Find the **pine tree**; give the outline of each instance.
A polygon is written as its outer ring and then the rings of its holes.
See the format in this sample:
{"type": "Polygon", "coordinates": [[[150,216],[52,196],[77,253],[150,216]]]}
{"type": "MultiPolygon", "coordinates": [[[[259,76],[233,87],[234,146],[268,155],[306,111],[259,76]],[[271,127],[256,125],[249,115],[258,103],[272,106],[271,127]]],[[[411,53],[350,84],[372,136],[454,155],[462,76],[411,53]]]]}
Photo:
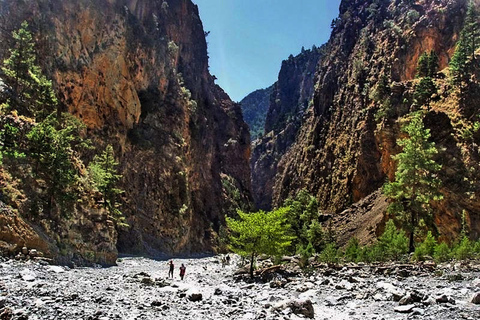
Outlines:
{"type": "Polygon", "coordinates": [[[452,75],[452,79],[454,84],[459,86],[462,91],[463,88],[463,84],[469,82],[471,73],[474,68],[478,66],[475,57],[475,51],[478,47],[480,43],[480,26],[477,12],[473,1],[470,1],[469,3],[467,12],[463,29],[462,29],[458,43],[457,43],[455,52],[451,60],[449,65],[452,75]]]}
{"type": "Polygon", "coordinates": [[[108,209],[111,214],[113,219],[120,225],[125,225],[123,216],[121,212],[118,208],[117,198],[124,191],[116,187],[122,176],[118,172],[118,163],[115,159],[113,147],[109,144],[104,151],[99,155],[95,156],[93,160],[88,166],[89,172],[94,184],[102,194],[104,202],[104,207],[108,209]]]}
{"type": "Polygon", "coordinates": [[[76,194],[74,187],[79,177],[79,170],[76,162],[81,151],[88,146],[89,141],[82,138],[82,132],[85,128],[84,124],[69,114],[63,113],[59,119],[55,113],[51,113],[46,119],[35,125],[27,135],[29,151],[26,158],[32,163],[32,172],[35,178],[44,181],[47,190],[46,194],[47,198],[47,212],[53,208],[55,203],[62,205],[65,201],[75,198],[76,194]]]}
{"type": "Polygon", "coordinates": [[[432,78],[428,76],[421,79],[419,83],[415,88],[414,97],[416,104],[429,106],[431,101],[432,101],[432,97],[436,92],[437,94],[437,88],[432,78]]]}
{"type": "Polygon", "coordinates": [[[12,35],[14,42],[13,46],[9,51],[10,55],[3,63],[0,76],[4,87],[0,95],[0,102],[6,110],[15,110],[21,115],[34,118],[38,121],[47,117],[50,113],[56,109],[58,102],[52,87],[52,83],[42,74],[42,70],[36,63],[37,59],[32,35],[28,30],[28,24],[25,20],[17,31],[13,31],[12,35]]]}
{"type": "Polygon", "coordinates": [[[384,185],[383,189],[385,194],[391,201],[388,212],[394,215],[395,218],[401,220],[409,233],[409,251],[414,252],[414,237],[417,226],[421,221],[428,220],[431,213],[431,201],[443,199],[443,195],[438,192],[441,183],[436,173],[440,170],[441,166],[434,161],[434,157],[438,152],[433,142],[427,141],[430,137],[430,130],[424,128],[422,113],[418,112],[412,114],[410,122],[402,129],[408,134],[408,138],[402,139],[397,143],[404,148],[402,152],[392,158],[397,162],[397,169],[395,175],[395,180],[384,185]]]}
{"type": "Polygon", "coordinates": [[[429,56],[426,51],[420,57],[417,66],[417,77],[425,77],[429,75],[429,56]]]}
{"type": "Polygon", "coordinates": [[[428,76],[432,78],[435,78],[437,72],[439,67],[439,60],[438,56],[435,51],[432,50],[428,56],[428,76]]]}

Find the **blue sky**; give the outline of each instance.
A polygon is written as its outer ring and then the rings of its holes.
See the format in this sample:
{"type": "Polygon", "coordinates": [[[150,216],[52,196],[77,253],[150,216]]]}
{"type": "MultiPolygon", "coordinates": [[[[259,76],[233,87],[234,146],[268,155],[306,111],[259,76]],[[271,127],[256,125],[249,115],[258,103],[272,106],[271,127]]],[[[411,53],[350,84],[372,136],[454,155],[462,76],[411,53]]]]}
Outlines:
{"type": "Polygon", "coordinates": [[[216,82],[227,92],[234,101],[240,101],[244,96],[257,89],[268,87],[276,81],[282,60],[287,59],[290,54],[297,55],[303,46],[307,49],[315,45],[319,46],[327,41],[331,33],[330,25],[333,18],[337,17],[340,0],[193,0],[198,6],[205,31],[211,32],[207,38],[210,61],[210,72],[218,78],[216,82]]]}

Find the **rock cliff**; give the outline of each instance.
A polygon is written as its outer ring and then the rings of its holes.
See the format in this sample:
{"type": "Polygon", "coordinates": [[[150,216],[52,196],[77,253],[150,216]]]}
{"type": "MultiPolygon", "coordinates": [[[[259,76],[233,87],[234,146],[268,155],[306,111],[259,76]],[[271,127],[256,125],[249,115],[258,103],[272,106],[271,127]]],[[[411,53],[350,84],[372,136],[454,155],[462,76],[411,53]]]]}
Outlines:
{"type": "Polygon", "coordinates": [[[253,142],[252,147],[251,168],[252,172],[252,188],[256,206],[260,209],[268,210],[271,208],[274,179],[277,172],[277,165],[295,140],[303,120],[303,115],[312,98],[314,90],[314,78],[316,67],[322,56],[322,48],[314,47],[310,50],[302,49],[301,53],[295,57],[291,56],[283,62],[279,73],[278,80],[273,86],[272,92],[269,98],[269,105],[265,123],[264,135],[253,142]]]}
{"type": "Polygon", "coordinates": [[[434,215],[439,235],[447,239],[455,239],[461,229],[461,216],[465,213],[472,238],[480,235],[479,185],[478,162],[478,134],[466,135],[461,133],[470,130],[478,114],[478,109],[472,107],[478,102],[478,95],[473,90],[468,99],[460,98],[448,81],[448,63],[454,51],[466,13],[467,1],[434,0],[412,1],[345,0],[341,2],[339,19],[334,20],[332,34],[318,68],[312,107],[307,110],[296,142],[279,163],[273,191],[273,205],[280,205],[286,198],[295,194],[299,189],[304,188],[317,197],[323,209],[338,213],[378,190],[388,177],[392,178],[396,168],[391,156],[401,151],[395,141],[402,136],[398,125],[408,112],[419,109],[412,97],[418,81],[415,77],[417,64],[421,53],[435,51],[439,58],[439,70],[446,69],[436,76],[436,84],[439,89],[433,104],[428,108],[425,123],[432,133],[432,140],[436,142],[440,152],[437,160],[443,165],[442,176],[444,200],[435,206],[434,215]],[[388,97],[389,114],[382,117],[380,111],[387,105],[374,97],[382,78],[388,79],[388,87],[391,91],[388,97]]]}
{"type": "MultiPolygon", "coordinates": [[[[231,195],[225,189],[225,179],[243,201],[250,200],[250,171],[248,166],[250,137],[239,107],[217,86],[208,71],[207,43],[197,7],[189,0],[133,0],[67,1],[55,0],[11,1],[0,1],[3,37],[8,37],[10,30],[16,29],[23,20],[27,20],[36,38],[37,47],[44,70],[53,80],[64,109],[83,121],[88,126],[88,135],[97,146],[112,144],[120,162],[124,194],[121,209],[127,218],[128,228],[118,231],[118,250],[127,253],[182,253],[214,250],[218,229],[224,222],[225,209],[231,195]]],[[[112,237],[108,243],[115,245],[116,237],[112,237]]],[[[86,219],[85,215],[79,214],[76,219],[86,219]]]]}
{"type": "Polygon", "coordinates": [[[250,130],[251,139],[254,140],[261,137],[264,133],[265,122],[267,113],[269,107],[270,99],[271,93],[272,95],[273,86],[264,89],[260,89],[253,92],[249,94],[244,98],[240,102],[242,109],[243,116],[245,121],[248,125],[250,130]]]}

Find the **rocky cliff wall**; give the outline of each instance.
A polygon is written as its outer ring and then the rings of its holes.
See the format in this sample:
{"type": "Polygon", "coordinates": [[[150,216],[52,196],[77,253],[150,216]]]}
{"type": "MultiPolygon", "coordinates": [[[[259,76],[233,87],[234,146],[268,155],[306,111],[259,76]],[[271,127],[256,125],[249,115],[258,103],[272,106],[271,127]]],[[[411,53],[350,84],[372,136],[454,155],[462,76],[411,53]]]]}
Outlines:
{"type": "Polygon", "coordinates": [[[65,109],[83,121],[88,127],[88,134],[97,146],[112,144],[119,159],[123,177],[121,187],[125,190],[121,209],[127,217],[128,228],[119,231],[118,247],[121,252],[150,254],[196,252],[214,249],[217,231],[224,222],[225,205],[229,200],[221,180],[229,178],[243,200],[249,201],[250,175],[248,164],[250,150],[248,129],[243,121],[240,109],[215,83],[208,71],[207,45],[197,7],[190,0],[137,0],[63,1],[57,0],[11,1],[3,0],[1,6],[4,37],[26,19],[35,33],[41,64],[52,79],[65,109]]]}
{"type": "MultiPolygon", "coordinates": [[[[339,18],[335,20],[331,38],[324,57],[320,63],[316,80],[313,107],[308,110],[296,142],[279,164],[273,194],[273,205],[280,205],[286,198],[295,194],[300,188],[306,188],[319,199],[323,209],[333,212],[340,212],[374,192],[384,184],[388,176],[392,178],[396,167],[390,156],[399,152],[396,140],[401,137],[399,126],[400,119],[415,108],[412,96],[416,83],[415,76],[418,59],[423,52],[435,51],[439,57],[440,70],[446,68],[453,53],[465,17],[467,1],[428,1],[375,1],[345,0],[341,2],[339,18]],[[387,77],[391,90],[390,101],[392,114],[385,119],[378,119],[378,113],[383,101],[377,102],[374,97],[380,78],[387,77]]],[[[479,141],[465,139],[457,132],[459,119],[469,126],[477,111],[467,114],[463,111],[472,107],[464,106],[447,81],[436,79],[439,90],[437,102],[429,111],[425,123],[432,131],[432,138],[442,152],[437,160],[443,165],[442,176],[445,200],[435,206],[435,219],[439,228],[439,234],[449,239],[454,239],[461,229],[461,213],[466,212],[472,237],[477,237],[480,233],[478,202],[478,184],[479,178],[476,161],[479,152],[474,147],[479,141]],[[466,185],[458,182],[463,179],[469,181],[466,185]],[[470,166],[473,173],[467,172],[470,166]]],[[[437,76],[443,78],[447,77],[448,71],[437,76]]],[[[479,99],[472,98],[469,103],[475,103],[479,99]]]]}
{"type": "Polygon", "coordinates": [[[252,142],[252,156],[250,161],[252,173],[252,188],[256,206],[260,209],[269,210],[272,205],[272,191],[278,163],[295,140],[303,120],[304,112],[308,107],[314,93],[314,76],[317,65],[322,55],[322,48],[314,47],[310,50],[304,50],[295,57],[291,56],[283,62],[277,81],[273,86],[273,90],[271,94],[265,125],[264,136],[252,142]]]}

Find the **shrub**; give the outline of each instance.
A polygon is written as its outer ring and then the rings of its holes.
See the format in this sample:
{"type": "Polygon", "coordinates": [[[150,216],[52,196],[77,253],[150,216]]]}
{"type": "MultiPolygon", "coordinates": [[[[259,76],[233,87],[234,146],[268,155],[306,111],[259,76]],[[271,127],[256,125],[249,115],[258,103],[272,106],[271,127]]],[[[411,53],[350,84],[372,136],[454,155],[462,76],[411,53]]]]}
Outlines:
{"type": "Polygon", "coordinates": [[[408,252],[408,239],[405,234],[404,230],[397,230],[393,221],[394,220],[389,220],[386,225],[384,233],[379,237],[377,246],[380,247],[377,249],[382,251],[381,252],[375,253],[373,257],[381,258],[377,260],[394,260],[399,259],[400,255],[404,254],[408,252]]]}
{"type": "Polygon", "coordinates": [[[444,242],[443,242],[436,245],[434,251],[434,259],[439,262],[445,262],[449,260],[450,258],[451,251],[448,245],[444,242]]]}
{"type": "Polygon", "coordinates": [[[471,242],[467,236],[463,236],[463,237],[460,242],[455,246],[453,250],[453,254],[456,259],[461,260],[469,259],[473,257],[473,247],[471,242]]]}
{"type": "Polygon", "coordinates": [[[345,260],[349,262],[355,262],[360,256],[360,252],[361,248],[360,248],[358,239],[354,237],[350,239],[345,250],[345,260]]]}
{"type": "Polygon", "coordinates": [[[428,256],[433,257],[437,243],[430,230],[428,233],[425,239],[416,249],[414,253],[414,258],[417,260],[424,260],[425,256],[428,256]]]}
{"type": "Polygon", "coordinates": [[[297,247],[297,255],[298,253],[300,255],[300,259],[299,264],[301,268],[307,267],[309,258],[312,257],[315,252],[315,251],[312,244],[310,243],[309,242],[307,246],[299,245],[297,247]]]}
{"type": "Polygon", "coordinates": [[[335,243],[328,243],[325,248],[322,252],[320,256],[321,261],[329,264],[333,264],[338,263],[338,251],[335,243]]]}

